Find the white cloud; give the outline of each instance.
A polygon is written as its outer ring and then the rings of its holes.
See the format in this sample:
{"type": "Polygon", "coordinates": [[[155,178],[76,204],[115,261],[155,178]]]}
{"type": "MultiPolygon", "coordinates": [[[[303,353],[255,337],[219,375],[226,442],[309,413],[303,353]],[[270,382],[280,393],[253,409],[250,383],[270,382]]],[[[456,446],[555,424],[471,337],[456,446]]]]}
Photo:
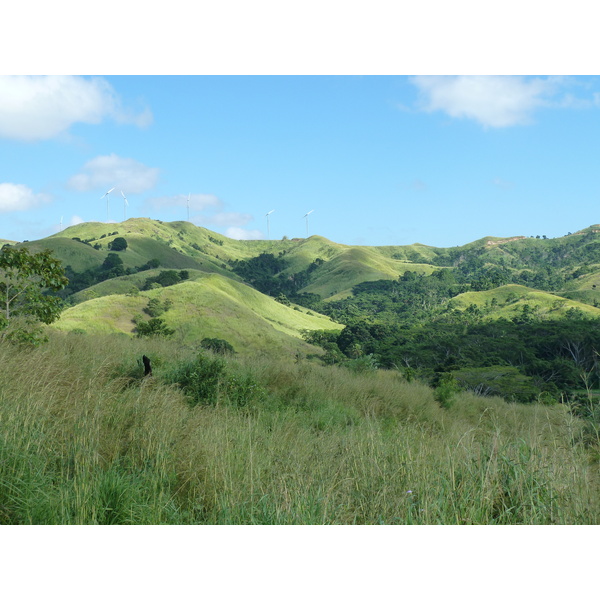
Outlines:
{"type": "MultiPolygon", "coordinates": [[[[188,194],[179,194],[172,196],[167,196],[152,198],[145,201],[145,207],[153,209],[165,209],[187,207],[188,203],[188,194]]],[[[199,211],[214,208],[222,208],[222,202],[216,196],[208,194],[189,194],[189,206],[191,211],[199,211]]]]}
{"type": "Polygon", "coordinates": [[[35,193],[28,187],[22,184],[0,183],[0,212],[8,212],[28,210],[50,201],[50,196],[40,193],[35,193]]]}
{"type": "Polygon", "coordinates": [[[473,119],[484,126],[497,128],[530,123],[532,112],[537,108],[547,104],[547,98],[555,93],[560,82],[559,78],[529,79],[518,76],[419,76],[411,78],[411,82],[420,90],[420,102],[422,110],[429,112],[440,110],[453,117],[473,119]]]}
{"type": "Polygon", "coordinates": [[[69,222],[69,226],[72,226],[80,224],[85,222],[84,219],[77,215],[73,215],[70,220],[69,222]]]}
{"type": "Polygon", "coordinates": [[[230,238],[238,240],[251,240],[264,239],[264,234],[259,230],[246,230],[242,228],[238,227],[230,227],[225,231],[225,235],[230,238]]]}
{"type": "Polygon", "coordinates": [[[159,169],[149,167],[131,158],[123,158],[112,154],[107,156],[99,156],[87,162],[80,173],[70,178],[68,182],[69,187],[78,191],[103,190],[115,186],[124,191],[126,195],[132,193],[140,193],[150,189],[156,185],[158,179],[159,169]]]}
{"type": "Polygon", "coordinates": [[[120,123],[131,123],[141,127],[148,126],[152,121],[152,113],[147,108],[138,113],[122,107],[120,99],[110,84],[102,78],[85,78],[77,76],[0,76],[0,137],[28,141],[49,139],[63,133],[76,123],[99,124],[104,118],[111,118],[120,123]]]}

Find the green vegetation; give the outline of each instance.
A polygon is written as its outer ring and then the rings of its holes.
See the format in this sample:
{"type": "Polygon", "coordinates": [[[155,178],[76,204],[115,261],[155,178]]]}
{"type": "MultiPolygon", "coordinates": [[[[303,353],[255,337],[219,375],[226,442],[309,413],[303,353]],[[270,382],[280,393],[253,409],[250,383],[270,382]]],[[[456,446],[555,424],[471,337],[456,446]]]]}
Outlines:
{"type": "Polygon", "coordinates": [[[47,290],[61,290],[68,282],[64,275],[64,271],[59,261],[51,256],[51,251],[47,250],[39,253],[31,254],[28,249],[5,246],[0,251],[0,340],[7,339],[31,343],[37,343],[43,339],[35,325],[40,322],[50,324],[58,318],[62,309],[62,302],[57,298],[43,294],[47,290]]]}
{"type": "Polygon", "coordinates": [[[167,340],[51,334],[49,343],[27,351],[5,343],[0,345],[0,518],[1,524],[598,524],[600,520],[597,430],[571,412],[568,405],[518,404],[458,391],[444,407],[430,388],[418,382],[409,383],[398,371],[377,370],[348,376],[348,370],[304,361],[218,356],[167,340]],[[142,354],[151,357],[154,376],[143,378],[142,354]]]}
{"type": "MultiPolygon", "coordinates": [[[[120,224],[81,223],[47,239],[4,247],[15,277],[28,287],[26,252],[53,250],[70,279],[38,280],[8,308],[11,322],[20,310],[46,323],[49,344],[27,349],[0,339],[0,523],[399,523],[596,524],[599,520],[600,394],[600,242],[598,225],[556,240],[536,238],[487,238],[450,250],[419,245],[371,248],[342,246],[315,235],[305,240],[237,241],[186,223],[132,219],[120,224]],[[145,378],[141,355],[150,356],[154,375],[145,378]],[[70,305],[56,321],[62,301],[70,305]]],[[[49,271],[62,272],[56,260],[49,271]]]]}
{"type": "Polygon", "coordinates": [[[138,315],[142,316],[150,301],[161,306],[169,305],[169,310],[159,315],[169,329],[175,330],[176,339],[186,343],[197,343],[204,338],[217,338],[227,340],[237,352],[277,354],[284,356],[295,356],[296,352],[303,355],[319,353],[319,349],[306,343],[301,337],[304,330],[332,329],[341,330],[343,326],[332,322],[329,318],[316,314],[309,315],[305,309],[300,311],[281,304],[246,285],[224,277],[190,272],[190,279],[168,287],[160,287],[135,294],[128,293],[109,295],[93,298],[66,309],[61,318],[53,327],[63,331],[81,329],[89,333],[114,333],[133,334],[135,325],[139,323],[138,315]]]}
{"type": "Polygon", "coordinates": [[[122,237],[115,237],[108,245],[109,250],[116,251],[125,251],[128,245],[126,239],[122,237]]]}

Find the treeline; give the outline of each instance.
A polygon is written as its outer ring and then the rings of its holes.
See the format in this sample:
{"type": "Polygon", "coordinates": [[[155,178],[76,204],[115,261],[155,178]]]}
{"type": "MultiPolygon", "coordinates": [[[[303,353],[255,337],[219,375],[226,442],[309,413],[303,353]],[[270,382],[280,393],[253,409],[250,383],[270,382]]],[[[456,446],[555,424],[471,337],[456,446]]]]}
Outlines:
{"type": "Polygon", "coordinates": [[[409,378],[418,377],[436,386],[442,373],[451,373],[466,388],[483,393],[499,394],[509,399],[528,402],[540,399],[541,394],[548,402],[571,397],[575,390],[597,389],[600,383],[598,359],[600,324],[598,320],[574,318],[557,321],[518,323],[504,319],[477,323],[435,321],[412,327],[361,322],[346,326],[342,332],[305,332],[305,339],[326,349],[325,361],[331,364],[370,355],[381,367],[399,369],[409,378]]]}
{"type": "MultiPolygon", "coordinates": [[[[325,262],[319,257],[304,270],[295,273],[289,272],[284,272],[289,266],[284,257],[284,253],[280,252],[278,256],[268,253],[263,253],[256,257],[246,260],[233,260],[229,263],[233,272],[264,294],[275,297],[282,295],[299,304],[305,304],[300,299],[305,298],[305,294],[299,294],[299,290],[308,285],[313,272],[325,262]]],[[[316,296],[312,299],[317,301],[321,298],[316,296]]]]}
{"type": "Polygon", "coordinates": [[[100,266],[91,268],[79,273],[74,271],[70,265],[66,265],[65,273],[69,281],[69,285],[58,293],[64,299],[71,295],[96,284],[111,278],[134,274],[142,271],[159,268],[160,264],[159,259],[151,259],[146,264],[136,267],[125,267],[121,258],[116,252],[110,252],[100,266]]]}

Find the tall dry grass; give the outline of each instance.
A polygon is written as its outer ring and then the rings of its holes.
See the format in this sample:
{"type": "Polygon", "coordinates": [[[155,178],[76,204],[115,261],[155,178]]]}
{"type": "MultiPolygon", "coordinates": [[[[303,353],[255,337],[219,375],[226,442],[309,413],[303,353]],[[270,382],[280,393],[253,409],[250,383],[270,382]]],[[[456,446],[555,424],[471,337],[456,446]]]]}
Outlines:
{"type": "Polygon", "coordinates": [[[504,524],[599,523],[598,464],[584,441],[584,425],[563,406],[519,405],[462,393],[448,410],[440,407],[428,386],[406,382],[392,371],[358,375],[341,368],[254,358],[224,360],[224,377],[228,378],[211,399],[195,405],[177,384],[166,384],[198,351],[168,342],[57,334],[44,346],[28,351],[0,345],[0,523],[131,524],[177,523],[240,524],[504,524]],[[154,377],[144,380],[139,360],[144,353],[153,359],[154,377]],[[247,401],[239,396],[253,382],[247,401]],[[247,387],[232,387],[231,383],[241,381],[247,387]]]}

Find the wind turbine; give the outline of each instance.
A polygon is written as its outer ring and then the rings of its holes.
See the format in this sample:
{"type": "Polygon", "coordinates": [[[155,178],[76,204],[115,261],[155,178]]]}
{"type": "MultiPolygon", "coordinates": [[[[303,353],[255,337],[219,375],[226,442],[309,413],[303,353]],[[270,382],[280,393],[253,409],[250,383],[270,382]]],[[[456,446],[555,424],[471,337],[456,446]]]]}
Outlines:
{"type": "Polygon", "coordinates": [[[308,217],[313,211],[314,213],[314,209],[306,213],[303,218],[306,218],[306,222],[307,238],[309,234],[309,221],[308,217]]]}
{"type": "Polygon", "coordinates": [[[271,210],[265,215],[267,219],[267,225],[268,235],[268,239],[270,239],[270,230],[269,215],[276,211],[275,210],[271,210]]]}
{"type": "Polygon", "coordinates": [[[62,228],[63,222],[63,216],[61,216],[60,221],[60,229],[61,233],[63,230],[63,226],[62,228]]]}
{"type": "Polygon", "coordinates": [[[115,187],[114,187],[109,190],[100,198],[102,200],[105,196],[107,199],[107,223],[109,219],[109,195],[113,190],[114,192],[115,187]]]}
{"type": "Polygon", "coordinates": [[[124,220],[126,220],[126,207],[128,206],[128,202],[127,199],[124,194],[122,190],[121,189],[121,194],[124,200],[124,220]]]}
{"type": "Polygon", "coordinates": [[[190,220],[190,212],[189,208],[190,198],[191,193],[188,193],[187,204],[187,217],[188,223],[190,220]]]}

